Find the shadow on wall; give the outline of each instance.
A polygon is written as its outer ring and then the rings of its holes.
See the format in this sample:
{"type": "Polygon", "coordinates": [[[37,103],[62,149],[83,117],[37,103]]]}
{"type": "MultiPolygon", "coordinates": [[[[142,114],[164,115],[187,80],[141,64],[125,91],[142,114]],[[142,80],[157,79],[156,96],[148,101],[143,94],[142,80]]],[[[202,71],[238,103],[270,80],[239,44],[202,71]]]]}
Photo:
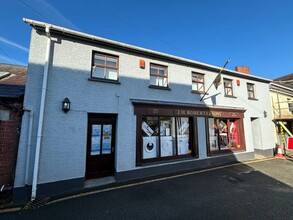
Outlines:
{"type": "MultiPolygon", "coordinates": [[[[40,161],[40,166],[41,174],[39,179],[41,182],[52,183],[76,177],[84,178],[85,174],[86,157],[87,113],[120,113],[127,119],[132,119],[135,117],[133,111],[133,106],[130,99],[136,99],[157,101],[158,103],[165,102],[178,105],[196,107],[196,106],[207,107],[206,102],[215,105],[217,104],[216,99],[220,93],[213,95],[207,95],[202,103],[199,101],[202,95],[191,93],[191,81],[189,85],[170,83],[168,89],[149,88],[149,79],[143,79],[120,76],[118,82],[112,82],[101,80],[94,80],[90,79],[90,66],[87,70],[66,68],[50,65],[49,69],[44,119],[43,138],[40,161]],[[65,97],[68,97],[71,103],[70,111],[66,114],[62,111],[61,104],[65,97]],[[71,163],[74,158],[75,163],[71,163]]],[[[27,165],[29,168],[29,181],[28,185],[31,185],[37,135],[38,116],[42,89],[42,84],[43,66],[30,63],[28,69],[28,78],[25,99],[25,105],[30,106],[35,113],[32,137],[32,147],[29,153],[31,159],[28,164],[25,164],[27,151],[28,127],[28,114],[26,114],[22,128],[20,148],[18,158],[16,183],[18,187],[23,187],[25,172],[27,165]]],[[[196,160],[177,164],[171,163],[165,166],[135,170],[135,172],[121,173],[120,178],[120,182],[159,175],[169,175],[170,173],[183,172],[208,167],[212,167],[237,161],[235,157],[227,147],[225,153],[229,156],[225,157],[215,157],[208,160],[196,160]]],[[[129,132],[136,134],[135,126],[119,131],[121,136],[129,136],[129,132]]],[[[136,149],[135,144],[135,140],[127,140],[131,149],[136,149]]],[[[56,188],[54,193],[60,193],[60,190],[56,188]]],[[[135,152],[131,152],[131,159],[135,152]]],[[[53,54],[50,61],[54,60],[53,54]]],[[[140,72],[136,73],[139,77],[140,72]]],[[[39,186],[40,191],[43,187],[39,186]]],[[[68,188],[69,191],[73,189],[68,188]]]]}

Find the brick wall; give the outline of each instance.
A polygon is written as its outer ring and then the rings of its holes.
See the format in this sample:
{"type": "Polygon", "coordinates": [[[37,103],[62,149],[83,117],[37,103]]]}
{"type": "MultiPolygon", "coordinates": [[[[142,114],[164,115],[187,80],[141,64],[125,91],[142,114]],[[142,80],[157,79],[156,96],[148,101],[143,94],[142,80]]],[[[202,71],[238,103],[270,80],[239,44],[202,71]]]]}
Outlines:
{"type": "Polygon", "coordinates": [[[250,68],[247,66],[236,66],[235,69],[237,72],[245,73],[246,74],[250,75],[250,68]]]}
{"type": "MultiPolygon", "coordinates": [[[[11,186],[13,183],[13,174],[16,161],[17,157],[18,139],[18,128],[21,121],[21,117],[19,117],[17,113],[12,112],[12,110],[7,108],[3,106],[0,106],[0,110],[9,111],[9,116],[8,120],[6,119],[0,121],[0,189],[4,185],[10,184],[11,186]]],[[[0,192],[0,204],[11,200],[11,192],[0,192]]]]}

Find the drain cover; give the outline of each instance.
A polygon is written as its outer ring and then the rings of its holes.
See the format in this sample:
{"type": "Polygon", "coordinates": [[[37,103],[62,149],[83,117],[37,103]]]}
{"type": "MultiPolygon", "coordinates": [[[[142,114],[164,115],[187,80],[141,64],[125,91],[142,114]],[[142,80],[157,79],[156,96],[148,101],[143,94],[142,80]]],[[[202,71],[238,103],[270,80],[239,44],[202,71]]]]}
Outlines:
{"type": "Polygon", "coordinates": [[[255,170],[253,168],[246,165],[241,165],[237,166],[231,167],[227,169],[228,171],[234,174],[240,175],[245,173],[249,173],[255,170]]]}
{"type": "Polygon", "coordinates": [[[243,180],[237,177],[231,176],[227,177],[226,179],[232,183],[236,183],[244,181],[243,180]]]}
{"type": "Polygon", "coordinates": [[[36,199],[33,201],[31,201],[22,208],[22,210],[32,209],[36,209],[41,207],[45,205],[46,205],[46,204],[48,200],[48,198],[40,199],[36,198],[38,199],[36,199]]]}
{"type": "Polygon", "coordinates": [[[243,181],[243,180],[237,177],[231,176],[224,176],[225,179],[232,183],[236,183],[235,184],[243,181]]]}

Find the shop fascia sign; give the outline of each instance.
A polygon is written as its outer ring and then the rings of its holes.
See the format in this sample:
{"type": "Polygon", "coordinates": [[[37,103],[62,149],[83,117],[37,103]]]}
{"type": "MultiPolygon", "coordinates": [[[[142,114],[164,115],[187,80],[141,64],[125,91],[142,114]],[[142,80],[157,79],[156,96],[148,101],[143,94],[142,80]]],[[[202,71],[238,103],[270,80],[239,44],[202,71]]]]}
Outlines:
{"type": "Polygon", "coordinates": [[[194,116],[211,117],[237,117],[238,119],[242,115],[236,112],[227,112],[223,111],[205,110],[187,110],[177,109],[173,111],[176,116],[194,116]]]}

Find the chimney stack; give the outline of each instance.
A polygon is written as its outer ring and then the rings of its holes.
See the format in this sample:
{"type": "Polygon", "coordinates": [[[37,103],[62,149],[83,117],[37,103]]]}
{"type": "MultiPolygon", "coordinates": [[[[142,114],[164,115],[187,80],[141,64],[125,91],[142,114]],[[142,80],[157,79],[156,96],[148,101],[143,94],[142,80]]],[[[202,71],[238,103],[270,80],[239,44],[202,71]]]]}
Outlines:
{"type": "Polygon", "coordinates": [[[239,72],[250,75],[250,68],[247,66],[236,66],[235,69],[238,73],[239,72]]]}

